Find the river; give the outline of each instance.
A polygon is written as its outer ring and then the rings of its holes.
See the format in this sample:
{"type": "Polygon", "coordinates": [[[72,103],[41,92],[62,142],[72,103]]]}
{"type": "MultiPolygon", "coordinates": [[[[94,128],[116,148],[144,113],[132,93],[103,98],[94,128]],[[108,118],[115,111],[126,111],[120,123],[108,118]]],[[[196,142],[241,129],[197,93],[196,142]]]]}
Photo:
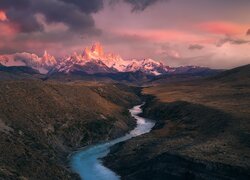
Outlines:
{"type": "Polygon", "coordinates": [[[138,105],[129,110],[131,114],[137,121],[137,126],[129,133],[119,138],[102,143],[90,146],[82,149],[75,153],[71,156],[71,167],[74,172],[78,173],[81,178],[81,179],[88,180],[119,180],[120,178],[116,173],[106,167],[102,164],[101,158],[105,157],[109,152],[110,151],[110,147],[120,142],[122,142],[137,136],[150,132],[153,127],[155,123],[151,120],[140,117],[137,115],[142,112],[141,105],[138,105]]]}

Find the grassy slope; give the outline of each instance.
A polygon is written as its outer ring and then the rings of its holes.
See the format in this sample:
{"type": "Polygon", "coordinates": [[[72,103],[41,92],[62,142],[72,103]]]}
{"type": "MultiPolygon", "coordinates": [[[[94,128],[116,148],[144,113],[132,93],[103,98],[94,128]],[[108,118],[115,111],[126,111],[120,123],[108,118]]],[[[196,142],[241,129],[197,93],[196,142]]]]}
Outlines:
{"type": "MultiPolygon", "coordinates": [[[[204,124],[199,125],[200,121],[195,122],[194,126],[200,125],[198,128],[194,127],[194,131],[192,134],[198,136],[193,139],[203,135],[204,131],[216,132],[221,131],[218,136],[214,137],[207,141],[204,141],[184,150],[186,154],[190,155],[193,157],[201,158],[207,160],[213,160],[219,162],[239,165],[242,166],[250,166],[249,145],[249,140],[250,122],[249,124],[250,111],[248,107],[250,107],[250,89],[239,87],[236,85],[225,84],[216,82],[195,82],[197,83],[180,84],[157,87],[145,89],[143,93],[155,95],[162,103],[169,103],[179,101],[184,101],[189,103],[190,111],[195,111],[195,104],[199,109],[199,107],[207,108],[207,112],[205,111],[197,115],[201,118],[199,119],[206,118],[204,124]],[[209,114],[214,112],[210,110],[217,110],[214,116],[209,116],[209,114]],[[221,122],[222,130],[217,126],[221,122]],[[223,114],[223,116],[218,119],[219,114],[223,114]],[[210,119],[206,117],[210,117],[210,119]]],[[[188,127],[190,124],[185,125],[185,121],[180,124],[172,123],[172,125],[181,130],[183,125],[188,127]]],[[[166,129],[160,131],[164,131],[168,129],[172,131],[171,128],[166,125],[166,129]]]]}
{"type": "Polygon", "coordinates": [[[113,168],[127,179],[164,179],[164,177],[175,178],[179,176],[186,178],[186,173],[190,171],[200,177],[207,178],[212,176],[220,179],[220,178],[240,175],[241,170],[246,169],[250,170],[250,124],[249,120],[250,114],[250,67],[246,66],[226,72],[214,78],[190,82],[173,83],[143,89],[144,94],[156,96],[157,100],[151,100],[144,107],[144,115],[158,120],[154,129],[151,133],[142,136],[131,140],[114,149],[114,153],[107,158],[107,164],[113,168]],[[172,175],[177,172],[174,177],[172,175]],[[116,165],[119,160],[119,165],[116,165]],[[237,169],[231,168],[232,166],[237,169]],[[203,164],[206,164],[205,168],[203,164]],[[191,163],[196,162],[196,164],[191,163]]]}
{"type": "Polygon", "coordinates": [[[219,75],[209,79],[191,82],[185,83],[174,83],[158,86],[143,89],[145,94],[150,94],[154,95],[162,102],[171,102],[180,100],[195,103],[201,104],[219,109],[233,114],[237,116],[249,116],[250,111],[248,107],[249,103],[250,75],[250,65],[242,67],[223,72],[219,75]]]}
{"type": "Polygon", "coordinates": [[[105,140],[112,137],[118,136],[132,128],[134,123],[131,119],[127,110],[133,103],[139,103],[139,98],[134,94],[134,90],[128,87],[114,84],[82,83],[71,83],[65,84],[56,82],[28,81],[1,81],[0,86],[0,133],[1,137],[0,146],[0,178],[7,179],[27,178],[30,179],[71,179],[77,177],[69,172],[63,165],[62,160],[72,149],[95,142],[105,140]]]}

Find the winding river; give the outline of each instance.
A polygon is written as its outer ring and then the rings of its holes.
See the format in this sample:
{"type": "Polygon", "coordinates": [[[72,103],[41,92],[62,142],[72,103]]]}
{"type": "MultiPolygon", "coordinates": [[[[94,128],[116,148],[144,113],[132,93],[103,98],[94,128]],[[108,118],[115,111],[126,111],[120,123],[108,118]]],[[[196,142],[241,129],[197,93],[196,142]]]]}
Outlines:
{"type": "Polygon", "coordinates": [[[88,180],[119,180],[120,178],[117,174],[103,165],[101,160],[100,159],[104,157],[109,153],[110,149],[110,147],[118,143],[146,133],[151,131],[152,127],[154,126],[154,122],[153,121],[137,116],[142,112],[141,107],[141,105],[138,105],[129,110],[131,114],[137,121],[137,126],[129,133],[122,137],[103,143],[87,147],[75,153],[71,156],[71,166],[74,172],[78,173],[80,175],[81,179],[88,180]]]}

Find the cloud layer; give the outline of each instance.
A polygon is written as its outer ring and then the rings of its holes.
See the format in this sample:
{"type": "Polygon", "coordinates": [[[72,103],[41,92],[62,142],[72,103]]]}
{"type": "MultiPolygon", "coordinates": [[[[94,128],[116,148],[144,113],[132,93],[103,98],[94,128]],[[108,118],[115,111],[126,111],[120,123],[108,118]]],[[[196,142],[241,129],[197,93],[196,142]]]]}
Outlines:
{"type": "Polygon", "coordinates": [[[163,1],[165,0],[124,0],[124,2],[129,3],[132,7],[132,12],[141,11],[145,10],[148,7],[158,2],[163,1]]]}
{"type": "Polygon", "coordinates": [[[204,48],[204,46],[197,44],[193,44],[189,45],[188,49],[191,50],[200,50],[204,48]]]}
{"type": "Polygon", "coordinates": [[[216,61],[214,57],[218,57],[218,65],[228,67],[245,62],[249,56],[246,49],[250,48],[249,11],[250,1],[246,0],[221,0],[219,1],[183,0],[174,1],[168,0],[78,0],[1,0],[0,7],[0,54],[5,54],[25,51],[41,55],[45,49],[55,56],[60,57],[75,51],[81,51],[86,46],[96,41],[100,41],[108,51],[116,52],[127,58],[145,58],[149,57],[157,60],[164,61],[168,64],[173,65],[180,65],[184,64],[201,65],[205,64],[202,59],[204,57],[207,64],[214,68],[216,61]],[[227,52],[228,50],[236,52],[233,54],[227,52]],[[228,54],[230,56],[224,56],[220,54],[228,54]],[[243,53],[239,53],[241,48],[243,53]]]}
{"type": "Polygon", "coordinates": [[[98,11],[103,8],[102,0],[90,0],[92,1],[85,0],[79,1],[81,0],[34,0],[36,1],[30,0],[17,0],[19,1],[11,0],[2,0],[0,4],[0,9],[5,12],[8,18],[8,24],[16,28],[21,32],[30,33],[30,32],[43,31],[44,29],[36,17],[37,14],[42,14],[45,18],[46,22],[50,24],[53,23],[63,23],[69,27],[73,31],[80,31],[84,32],[90,30],[94,27],[94,20],[90,14],[98,11]]]}
{"type": "Polygon", "coordinates": [[[247,37],[248,36],[250,35],[250,29],[248,29],[246,33],[247,37]]]}

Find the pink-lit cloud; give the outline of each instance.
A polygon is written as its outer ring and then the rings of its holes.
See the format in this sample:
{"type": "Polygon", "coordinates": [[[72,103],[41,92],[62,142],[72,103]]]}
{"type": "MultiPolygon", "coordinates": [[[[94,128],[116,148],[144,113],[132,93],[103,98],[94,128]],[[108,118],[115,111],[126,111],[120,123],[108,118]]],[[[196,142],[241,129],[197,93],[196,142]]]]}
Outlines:
{"type": "Polygon", "coordinates": [[[5,12],[0,10],[0,21],[6,21],[7,19],[6,13],[5,12]]]}
{"type": "Polygon", "coordinates": [[[170,41],[187,42],[200,41],[204,40],[204,36],[198,35],[200,34],[195,34],[188,32],[176,30],[160,29],[146,30],[148,29],[143,30],[129,29],[124,30],[122,29],[118,29],[116,30],[112,30],[112,32],[119,35],[134,36],[142,38],[146,40],[157,42],[165,42],[170,41]]]}
{"type": "Polygon", "coordinates": [[[104,46],[107,51],[121,54],[125,59],[134,58],[152,58],[163,61],[172,65],[204,65],[214,67],[217,62],[219,67],[231,67],[231,65],[239,65],[244,62],[247,62],[248,57],[250,36],[248,30],[250,28],[249,17],[249,9],[250,1],[242,0],[223,0],[217,1],[213,0],[209,1],[193,0],[158,0],[154,2],[151,0],[143,1],[138,4],[134,1],[122,0],[118,0],[114,6],[110,6],[109,0],[83,1],[53,0],[28,0],[10,3],[10,0],[1,0],[0,7],[0,54],[19,52],[25,51],[41,55],[46,48],[53,55],[57,57],[63,56],[74,51],[80,52],[88,45],[96,41],[100,41],[104,46]],[[227,57],[222,55],[228,50],[235,52],[228,53],[227,57]],[[168,47],[161,47],[168,44],[168,47]],[[221,61],[216,61],[217,57],[221,61]]]}
{"type": "Polygon", "coordinates": [[[216,21],[212,21],[210,22],[206,22],[198,24],[197,27],[206,32],[214,34],[229,35],[235,35],[244,33],[246,29],[247,25],[238,24],[230,22],[216,21]]]}

